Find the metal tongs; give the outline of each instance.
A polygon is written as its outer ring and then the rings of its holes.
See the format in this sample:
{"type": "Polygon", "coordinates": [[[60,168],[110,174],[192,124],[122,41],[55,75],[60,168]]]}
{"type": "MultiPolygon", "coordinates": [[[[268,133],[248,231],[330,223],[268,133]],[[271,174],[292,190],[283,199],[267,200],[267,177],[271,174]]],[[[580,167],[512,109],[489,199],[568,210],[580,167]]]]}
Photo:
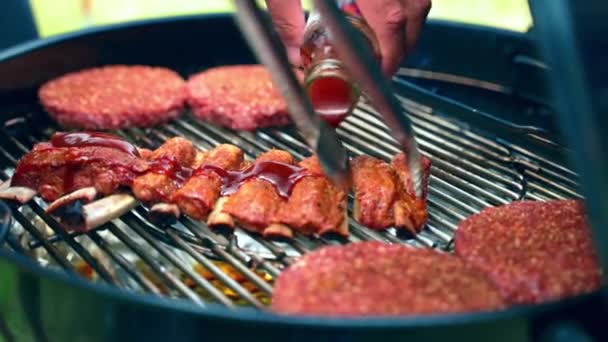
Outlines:
{"type": "MultiPolygon", "coordinates": [[[[328,178],[336,184],[343,186],[350,184],[350,171],[347,153],[337,136],[334,129],[318,118],[309,100],[297,79],[290,64],[284,47],[272,26],[254,0],[236,0],[237,19],[243,34],[259,59],[270,71],[274,82],[286,100],[292,120],[310,147],[315,151],[328,178]]],[[[422,178],[421,157],[414,137],[410,120],[403,112],[398,100],[393,94],[389,81],[385,79],[379,66],[363,41],[346,20],[334,1],[315,0],[314,3],[330,33],[330,38],[344,64],[359,83],[363,91],[383,117],[386,123],[391,129],[393,137],[400,143],[407,157],[407,162],[417,198],[422,196],[422,178]]]]}
{"type": "Polygon", "coordinates": [[[256,1],[248,0],[236,0],[237,19],[241,30],[257,57],[270,71],[273,82],[285,99],[292,119],[300,134],[306,141],[308,145],[316,154],[326,175],[333,183],[342,188],[347,188],[350,184],[350,171],[348,154],[338,138],[334,129],[330,127],[315,114],[313,107],[300,84],[288,59],[284,46],[269,21],[264,18],[264,14],[257,6],[256,1]]]}

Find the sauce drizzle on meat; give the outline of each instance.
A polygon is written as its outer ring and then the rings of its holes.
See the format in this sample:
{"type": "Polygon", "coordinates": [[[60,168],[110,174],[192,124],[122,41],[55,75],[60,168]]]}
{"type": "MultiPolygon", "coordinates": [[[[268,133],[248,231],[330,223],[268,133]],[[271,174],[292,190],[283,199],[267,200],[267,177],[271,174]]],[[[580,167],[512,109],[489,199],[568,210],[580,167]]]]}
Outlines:
{"type": "Polygon", "coordinates": [[[303,178],[307,176],[313,176],[310,172],[305,169],[298,166],[272,161],[263,161],[254,164],[243,170],[239,171],[228,171],[213,165],[205,165],[194,172],[194,175],[198,175],[206,171],[211,171],[217,174],[222,180],[222,188],[221,192],[222,196],[226,196],[235,193],[243,182],[253,178],[258,178],[270,183],[281,197],[287,199],[290,195],[294,186],[303,178]]]}
{"type": "Polygon", "coordinates": [[[139,157],[139,153],[136,147],[125,140],[113,135],[104,133],[94,132],[58,132],[51,137],[50,141],[53,146],[58,148],[65,147],[65,148],[72,147],[104,147],[116,149],[137,157],[139,157]]]}
{"type": "Polygon", "coordinates": [[[148,171],[158,174],[164,174],[172,180],[181,187],[193,174],[194,169],[182,165],[177,162],[174,158],[168,157],[161,157],[150,162],[150,170],[148,171]]]}

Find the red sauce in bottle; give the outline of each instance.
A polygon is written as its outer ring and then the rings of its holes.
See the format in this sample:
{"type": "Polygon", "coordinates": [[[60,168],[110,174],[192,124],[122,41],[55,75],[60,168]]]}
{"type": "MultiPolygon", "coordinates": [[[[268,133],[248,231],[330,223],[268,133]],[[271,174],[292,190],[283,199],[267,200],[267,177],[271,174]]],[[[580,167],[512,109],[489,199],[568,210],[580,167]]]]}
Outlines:
{"type": "Polygon", "coordinates": [[[89,147],[94,146],[111,148],[119,150],[137,157],[139,157],[139,152],[135,146],[125,140],[110,134],[95,132],[75,132],[71,133],[61,132],[57,132],[51,137],[50,141],[53,146],[58,148],[65,147],[89,147]]]}
{"type": "MultiPolygon", "coordinates": [[[[352,79],[340,59],[331,41],[329,32],[322,22],[321,17],[317,10],[313,8],[306,25],[303,40],[299,50],[305,74],[305,87],[314,109],[319,117],[333,127],[337,127],[349,114],[355,106],[360,96],[356,80],[352,79]]],[[[355,0],[338,0],[337,3],[347,19],[364,41],[367,42],[378,62],[381,60],[379,45],[375,35],[363,17],[355,0]]]]}
{"type": "Polygon", "coordinates": [[[358,95],[354,94],[352,86],[346,81],[338,77],[323,77],[312,81],[308,87],[308,93],[312,104],[317,114],[332,127],[337,127],[348,115],[351,109],[353,103],[358,95]]]}
{"type": "Polygon", "coordinates": [[[199,175],[206,171],[211,171],[217,174],[222,180],[221,196],[226,196],[235,193],[242,184],[249,179],[256,178],[266,181],[273,185],[277,192],[281,197],[286,199],[290,196],[294,186],[303,178],[312,175],[305,169],[297,166],[271,161],[265,161],[256,163],[245,169],[240,171],[231,171],[212,165],[205,165],[195,171],[194,175],[199,175]]]}

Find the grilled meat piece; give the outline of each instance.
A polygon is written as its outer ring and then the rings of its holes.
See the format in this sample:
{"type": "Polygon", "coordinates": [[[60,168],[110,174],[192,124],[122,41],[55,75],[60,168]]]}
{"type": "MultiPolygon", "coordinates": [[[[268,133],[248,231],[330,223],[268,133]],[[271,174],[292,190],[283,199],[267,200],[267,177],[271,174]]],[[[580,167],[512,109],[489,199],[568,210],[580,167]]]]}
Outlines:
{"type": "MultiPolygon", "coordinates": [[[[258,232],[265,236],[272,236],[291,237],[292,233],[290,229],[285,226],[281,225],[278,219],[278,214],[285,202],[276,191],[273,185],[266,181],[258,178],[253,178],[242,183],[238,190],[233,194],[228,197],[222,208],[222,212],[229,215],[244,228],[254,232],[258,232]]],[[[279,150],[271,150],[271,151],[261,154],[254,163],[259,163],[265,161],[272,161],[287,164],[294,164],[293,157],[287,152],[279,150]]]]}
{"type": "Polygon", "coordinates": [[[417,233],[424,225],[427,215],[425,200],[427,183],[430,167],[430,161],[423,157],[423,198],[416,198],[407,168],[404,154],[399,154],[394,159],[391,165],[381,160],[368,156],[359,156],[352,161],[353,185],[355,198],[354,205],[354,217],[358,222],[373,229],[383,229],[393,226],[406,230],[412,233],[417,233]]]}
{"type": "MultiPolygon", "coordinates": [[[[177,204],[182,212],[195,219],[201,220],[206,219],[215,206],[220,196],[222,181],[219,175],[209,169],[208,171],[199,172],[193,176],[178,190],[171,196],[171,202],[177,204]]],[[[198,169],[206,165],[213,165],[228,170],[238,170],[243,163],[243,151],[234,145],[226,144],[222,144],[209,151],[198,154],[192,168],[198,169]]]]}
{"type": "Polygon", "coordinates": [[[134,179],[132,187],[132,191],[136,198],[145,203],[162,202],[167,202],[172,194],[183,185],[184,178],[189,176],[188,171],[184,172],[187,168],[191,167],[197,153],[193,143],[181,137],[175,137],[169,139],[147,156],[151,166],[148,172],[134,179]]]}
{"type": "Polygon", "coordinates": [[[367,156],[360,156],[352,161],[353,184],[355,197],[354,212],[354,218],[359,222],[364,225],[374,229],[384,229],[393,225],[395,221],[393,207],[397,198],[398,186],[396,176],[394,170],[384,161],[367,156]]]}
{"type": "Polygon", "coordinates": [[[302,179],[295,185],[289,198],[281,210],[279,216],[281,222],[302,233],[308,235],[312,234],[319,235],[332,232],[344,236],[348,236],[348,225],[346,205],[347,193],[333,186],[325,176],[322,170],[317,157],[310,157],[300,162],[299,166],[309,171],[313,175],[302,179]]]}
{"type": "Polygon", "coordinates": [[[149,169],[148,164],[137,156],[118,148],[106,146],[58,147],[49,142],[43,142],[35,145],[31,151],[21,158],[17,166],[11,182],[11,186],[22,186],[36,190],[45,201],[52,201],[65,194],[87,187],[95,187],[100,194],[108,195],[113,193],[123,186],[127,187],[131,185],[134,178],[149,169]]]}
{"type": "Polygon", "coordinates": [[[426,200],[431,163],[429,159],[425,157],[421,157],[422,169],[422,188],[421,197],[417,198],[415,192],[410,173],[406,163],[406,159],[403,153],[396,154],[391,163],[392,168],[394,169],[399,180],[400,194],[399,198],[395,203],[394,212],[395,210],[395,227],[399,228],[403,228],[414,234],[418,233],[426,222],[428,215],[426,200]]]}

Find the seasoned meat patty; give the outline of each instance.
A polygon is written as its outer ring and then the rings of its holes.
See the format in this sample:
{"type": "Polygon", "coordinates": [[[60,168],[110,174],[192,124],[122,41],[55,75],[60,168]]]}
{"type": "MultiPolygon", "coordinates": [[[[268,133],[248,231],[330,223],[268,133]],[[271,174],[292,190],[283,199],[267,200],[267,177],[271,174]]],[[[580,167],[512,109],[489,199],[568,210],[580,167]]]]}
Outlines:
{"type": "Polygon", "coordinates": [[[83,129],[102,130],[117,129],[131,127],[145,127],[161,123],[178,116],[186,103],[187,93],[185,81],[176,73],[166,68],[145,66],[112,65],[70,73],[45,83],[39,90],[39,99],[45,109],[62,127],[83,129]]]}
{"type": "Polygon", "coordinates": [[[592,244],[582,203],[574,200],[558,200],[546,202],[522,201],[498,207],[488,208],[460,223],[455,238],[455,252],[471,265],[487,273],[497,286],[506,300],[511,303],[534,303],[592,291],[600,286],[601,276],[597,258],[592,244]]]}
{"type": "Polygon", "coordinates": [[[269,72],[262,65],[237,65],[212,68],[190,77],[188,82],[189,96],[189,103],[195,116],[202,120],[236,130],[252,131],[261,127],[286,125],[290,121],[285,101],[274,87],[269,72]]]}
{"type": "Polygon", "coordinates": [[[499,309],[503,306],[503,301],[498,291],[485,275],[464,263],[457,257],[427,249],[417,249],[401,245],[390,245],[377,242],[364,242],[340,246],[324,247],[303,256],[280,275],[275,285],[272,302],[272,310],[281,314],[318,315],[341,316],[418,315],[499,309]]]}

